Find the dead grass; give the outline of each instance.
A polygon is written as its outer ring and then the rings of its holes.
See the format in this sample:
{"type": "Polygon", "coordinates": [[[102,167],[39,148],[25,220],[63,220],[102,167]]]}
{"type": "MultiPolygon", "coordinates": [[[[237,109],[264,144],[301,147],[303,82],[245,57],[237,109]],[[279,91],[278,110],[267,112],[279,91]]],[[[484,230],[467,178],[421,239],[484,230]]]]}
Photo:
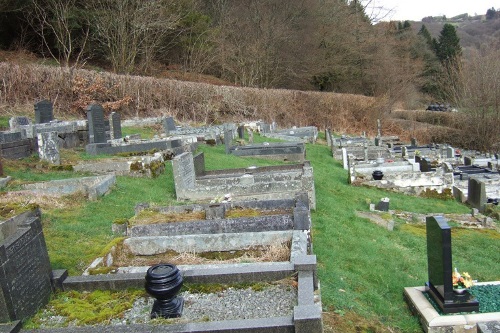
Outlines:
{"type": "Polygon", "coordinates": [[[129,221],[130,225],[145,225],[163,223],[188,222],[186,221],[205,220],[205,211],[199,212],[177,213],[164,213],[152,210],[142,210],[136,216],[132,217],[129,221]]]}
{"type": "Polygon", "coordinates": [[[267,262],[271,262],[288,261],[290,254],[290,243],[278,244],[245,250],[239,250],[223,252],[196,253],[190,252],[178,253],[174,251],[170,251],[165,253],[152,256],[137,256],[133,254],[120,242],[115,248],[113,266],[116,267],[139,266],[151,266],[163,262],[167,262],[177,265],[225,264],[232,263],[267,262]]]}
{"type": "Polygon", "coordinates": [[[11,217],[29,209],[34,205],[40,207],[44,212],[52,209],[74,209],[81,206],[81,203],[86,201],[86,198],[81,193],[60,197],[51,196],[38,194],[27,191],[21,191],[17,192],[10,192],[0,193],[0,206],[8,207],[17,207],[17,211],[11,212],[11,217]]]}
{"type": "Polygon", "coordinates": [[[345,312],[343,311],[332,311],[330,312],[323,312],[322,316],[324,327],[324,333],[392,333],[397,331],[384,325],[377,320],[372,318],[365,318],[352,311],[345,312]]]}

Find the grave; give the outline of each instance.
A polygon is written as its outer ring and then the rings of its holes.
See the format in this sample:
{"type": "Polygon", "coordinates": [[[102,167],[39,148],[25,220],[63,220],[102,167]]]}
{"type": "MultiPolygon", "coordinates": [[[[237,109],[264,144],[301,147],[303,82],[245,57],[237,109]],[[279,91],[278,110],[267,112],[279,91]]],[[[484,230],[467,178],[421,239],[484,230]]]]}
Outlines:
{"type": "Polygon", "coordinates": [[[226,131],[224,137],[225,146],[227,154],[232,154],[237,156],[246,157],[261,158],[277,160],[299,162],[303,162],[305,159],[305,146],[303,142],[268,143],[232,146],[232,140],[233,136],[232,131],[226,131]]]}
{"type": "Polygon", "coordinates": [[[89,133],[89,144],[106,143],[107,140],[106,135],[104,120],[104,110],[101,105],[97,104],[93,104],[88,106],[86,110],[87,112],[88,127],[89,133]]]}
{"type": "Polygon", "coordinates": [[[447,314],[450,313],[479,311],[479,304],[475,298],[467,291],[463,294],[455,294],[453,290],[452,279],[452,254],[451,229],[444,218],[440,216],[429,216],[426,221],[428,274],[429,279],[426,285],[428,293],[437,304],[443,313],[447,314]]]}
{"type": "MultiPolygon", "coordinates": [[[[444,314],[439,312],[427,297],[426,294],[429,289],[428,285],[418,287],[405,287],[403,296],[413,314],[417,316],[420,323],[424,331],[428,333],[439,333],[448,332],[450,333],[479,332],[486,326],[492,327],[500,320],[500,312],[490,313],[481,313],[461,312],[444,314]]],[[[443,262],[451,262],[451,257],[447,258],[446,256],[451,253],[451,242],[446,241],[450,238],[446,235],[448,232],[445,226],[443,229],[439,225],[447,225],[446,220],[441,217],[427,217],[433,224],[430,228],[436,232],[430,246],[432,250],[440,244],[445,245],[450,245],[450,248],[444,247],[438,248],[432,259],[433,264],[440,260],[443,262]]],[[[445,280],[447,285],[447,296],[451,285],[451,266],[447,267],[448,276],[444,277],[445,268],[441,266],[441,270],[437,267],[433,267],[433,273],[437,277],[432,277],[437,285],[438,294],[445,291],[445,280]],[[441,286],[439,280],[443,281],[441,286]]],[[[491,285],[499,285],[500,281],[492,281],[488,282],[476,282],[474,286],[491,285]]],[[[459,311],[469,311],[460,307],[459,311]]],[[[450,309],[450,303],[448,302],[447,308],[450,309]]],[[[451,304],[452,309],[456,304],[451,304]]],[[[467,297],[465,296],[453,296],[456,297],[467,297]]]]}
{"type": "Polygon", "coordinates": [[[61,163],[59,151],[58,141],[58,137],[57,132],[46,132],[38,134],[38,148],[39,156],[40,160],[49,162],[51,164],[56,165],[60,165],[61,163]]]}
{"type": "Polygon", "coordinates": [[[39,209],[23,213],[4,221],[0,221],[0,291],[0,323],[26,319],[34,314],[49,301],[52,290],[52,273],[41,224],[39,209]]]}
{"type": "Polygon", "coordinates": [[[86,172],[96,174],[107,174],[111,173],[115,175],[139,177],[144,177],[155,178],[164,172],[165,168],[164,162],[168,156],[165,156],[161,153],[156,153],[152,156],[141,156],[126,158],[102,159],[90,162],[81,162],[73,167],[74,172],[86,172]]]}
{"type": "Polygon", "coordinates": [[[197,141],[196,137],[183,136],[183,137],[156,138],[151,140],[133,139],[128,137],[115,140],[111,140],[105,143],[86,144],[86,152],[91,155],[109,154],[107,155],[126,154],[149,153],[161,151],[165,151],[169,155],[177,155],[186,151],[194,151],[197,147],[197,141]]]}
{"type": "Polygon", "coordinates": [[[14,131],[6,131],[0,132],[0,157],[7,159],[17,159],[31,156],[33,154],[37,151],[37,140],[32,138],[26,138],[26,133],[21,130],[14,131]]]}
{"type": "Polygon", "coordinates": [[[120,113],[112,112],[109,117],[110,129],[110,138],[113,139],[122,139],[121,120],[120,113]]]}
{"type": "Polygon", "coordinates": [[[86,120],[68,121],[57,121],[55,120],[48,123],[37,124],[21,125],[18,128],[19,131],[23,132],[26,138],[30,138],[37,139],[38,134],[46,132],[57,132],[59,144],[59,147],[64,148],[71,148],[83,146],[88,142],[88,126],[86,120]]]}
{"type": "Polygon", "coordinates": [[[172,131],[176,131],[177,129],[175,122],[173,118],[174,117],[167,117],[163,119],[163,125],[164,131],[166,135],[170,135],[172,131]]]}
{"type": "Polygon", "coordinates": [[[178,127],[174,130],[169,130],[169,135],[173,136],[182,137],[186,136],[189,137],[196,137],[198,142],[204,142],[210,144],[222,144],[223,135],[226,130],[231,130],[236,134],[236,125],[233,123],[226,123],[228,124],[219,125],[196,127],[191,127],[187,126],[183,127],[178,127]]]}
{"type": "Polygon", "coordinates": [[[453,194],[456,199],[464,203],[467,202],[472,207],[477,209],[481,212],[484,212],[486,207],[490,203],[492,204],[497,203],[500,196],[500,174],[475,174],[469,178],[461,180],[456,180],[453,189],[453,194]]]}
{"type": "Polygon", "coordinates": [[[53,103],[47,100],[43,100],[34,104],[35,116],[35,123],[37,124],[48,123],[52,121],[53,119],[53,103]]]}
{"type": "Polygon", "coordinates": [[[313,143],[317,140],[318,132],[317,127],[313,126],[303,127],[294,127],[290,129],[278,130],[271,133],[271,125],[265,129],[267,130],[262,131],[261,136],[271,138],[280,139],[286,141],[296,142],[313,143]]]}
{"type": "Polygon", "coordinates": [[[85,177],[56,180],[22,185],[23,190],[11,192],[19,194],[27,193],[59,197],[58,196],[70,195],[77,193],[81,193],[86,196],[90,200],[97,200],[97,198],[106,194],[116,182],[116,176],[112,175],[107,175],[103,176],[85,177]]]}
{"type": "Polygon", "coordinates": [[[10,130],[16,130],[21,126],[26,126],[31,124],[31,120],[29,118],[22,116],[19,116],[15,117],[11,117],[9,121],[9,124],[10,130]]]}
{"type": "Polygon", "coordinates": [[[240,200],[247,198],[262,199],[277,198],[277,199],[294,197],[297,192],[308,192],[311,208],[315,210],[315,197],[313,175],[313,170],[308,161],[298,164],[262,167],[255,167],[206,171],[204,166],[195,167],[195,159],[190,151],[176,156],[172,160],[174,179],[177,200],[211,200],[218,197],[225,193],[229,193],[240,200]]]}

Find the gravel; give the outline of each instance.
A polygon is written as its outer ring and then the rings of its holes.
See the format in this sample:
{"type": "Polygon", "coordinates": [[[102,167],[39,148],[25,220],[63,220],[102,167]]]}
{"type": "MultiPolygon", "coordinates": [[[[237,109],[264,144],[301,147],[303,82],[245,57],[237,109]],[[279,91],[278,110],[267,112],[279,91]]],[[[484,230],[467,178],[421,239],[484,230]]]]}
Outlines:
{"type": "MultiPolygon", "coordinates": [[[[201,322],[227,320],[245,319],[288,316],[293,314],[293,308],[297,303],[297,289],[285,284],[268,285],[262,290],[256,291],[250,288],[243,289],[229,288],[223,291],[212,293],[197,293],[183,292],[179,294],[184,300],[184,306],[181,318],[169,319],[169,323],[201,322]]],[[[110,320],[109,325],[146,324],[151,322],[150,314],[155,299],[151,297],[140,297],[135,300],[132,308],[126,311],[122,318],[115,318],[110,320]]],[[[45,315],[40,320],[42,327],[46,328],[70,326],[70,327],[79,326],[77,322],[70,322],[66,317],[51,311],[44,311],[45,315]]]]}
{"type": "MultiPolygon", "coordinates": [[[[256,291],[250,288],[244,289],[229,288],[221,292],[204,294],[184,292],[179,294],[184,300],[184,306],[180,322],[189,322],[212,321],[244,319],[287,316],[292,314],[294,305],[297,303],[297,292],[295,288],[285,285],[274,285],[267,287],[261,291],[256,291]]],[[[127,311],[122,319],[111,322],[116,325],[122,324],[143,323],[147,323],[151,320],[150,315],[154,299],[150,297],[143,297],[136,300],[132,308],[127,311]]]]}

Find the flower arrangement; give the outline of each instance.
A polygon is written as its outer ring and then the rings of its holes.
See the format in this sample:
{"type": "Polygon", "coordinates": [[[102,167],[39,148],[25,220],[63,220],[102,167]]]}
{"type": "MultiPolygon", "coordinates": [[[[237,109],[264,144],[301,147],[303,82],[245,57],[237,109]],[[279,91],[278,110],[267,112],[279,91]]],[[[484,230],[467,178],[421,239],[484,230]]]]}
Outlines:
{"type": "Polygon", "coordinates": [[[457,269],[456,267],[455,270],[452,274],[452,280],[453,288],[456,289],[466,289],[471,287],[474,283],[471,277],[468,272],[464,272],[460,274],[457,269]]]}

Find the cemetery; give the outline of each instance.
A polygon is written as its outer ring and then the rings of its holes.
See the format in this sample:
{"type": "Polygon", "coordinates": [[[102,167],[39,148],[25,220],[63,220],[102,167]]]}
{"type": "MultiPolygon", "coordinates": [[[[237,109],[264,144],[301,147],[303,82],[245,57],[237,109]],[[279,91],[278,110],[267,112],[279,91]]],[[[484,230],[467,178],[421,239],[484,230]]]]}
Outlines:
{"type": "MultiPolygon", "coordinates": [[[[406,284],[387,294],[392,298],[405,294],[397,312],[411,311],[425,332],[485,332],[500,320],[500,312],[481,313],[482,298],[472,295],[482,286],[500,285],[497,268],[487,274],[476,265],[472,266],[493,281],[482,280],[462,296],[452,289],[452,240],[451,224],[459,226],[460,232],[482,230],[491,235],[498,233],[495,222],[483,213],[498,202],[500,177],[491,167],[495,160],[483,161],[477,158],[469,166],[448,145],[404,145],[397,136],[377,136],[373,142],[365,136],[336,138],[330,130],[324,131],[328,147],[315,144],[318,134],[316,127],[301,127],[276,131],[276,125],[259,124],[262,136],[255,132],[260,143],[233,145],[236,132],[241,140],[247,125],[228,124],[198,128],[178,126],[172,117],[129,121],[132,126],[162,124],[162,138],[147,140],[121,134],[121,127],[125,122],[114,112],[106,122],[101,105],[89,105],[82,130],[72,129],[74,145],[63,142],[58,130],[61,122],[52,120],[50,101],[35,106],[35,120],[12,119],[11,132],[0,132],[3,142],[29,141],[30,154],[0,155],[0,180],[5,179],[2,200],[11,196],[19,199],[25,194],[55,196],[82,194],[104,210],[109,198],[132,196],[134,201],[124,201],[121,211],[133,209],[134,215],[99,222],[100,248],[84,268],[51,267],[53,248],[51,231],[45,241],[43,226],[44,212],[38,208],[17,214],[17,208],[9,210],[9,218],[0,218],[0,282],[2,287],[0,332],[91,332],[92,326],[25,328],[22,323],[32,317],[41,315],[39,309],[48,306],[51,296],[64,292],[81,292],[143,290],[143,296],[137,296],[131,310],[143,312],[139,317],[119,320],[104,330],[167,332],[323,332],[323,295],[330,302],[348,289],[342,276],[327,276],[318,253],[330,253],[333,246],[337,254],[362,260],[356,248],[345,254],[338,253],[338,247],[347,246],[342,231],[352,240],[360,237],[349,225],[369,219],[376,223],[365,227],[374,239],[358,246],[363,253],[385,253],[386,233],[398,234],[408,232],[427,237],[425,250],[415,249],[419,258],[412,257],[411,262],[419,267],[418,278],[407,278],[409,245],[398,244],[390,250],[404,268],[381,273],[380,280],[391,273],[406,284]],[[3,161],[8,158],[8,173],[13,173],[11,161],[36,154],[41,162],[56,166],[61,165],[63,149],[82,149],[82,142],[86,142],[85,153],[96,158],[75,163],[71,172],[93,176],[11,184],[12,177],[6,174],[3,161]],[[452,189],[457,201],[449,204],[456,210],[476,209],[476,214],[448,215],[453,224],[437,214],[421,214],[404,211],[402,204],[408,194],[417,196],[429,190],[439,193],[452,189]],[[338,211],[339,205],[365,206],[354,217],[335,217],[327,230],[316,224],[327,214],[338,211]],[[161,191],[161,196],[148,195],[150,202],[137,201],[142,194],[123,193],[124,182],[132,182],[138,192],[154,187],[161,191]],[[344,195],[331,197],[329,180],[334,156],[335,177],[342,175],[346,186],[341,184],[344,195]],[[248,285],[264,283],[262,295],[276,293],[284,304],[274,305],[275,299],[261,299],[260,291],[236,291],[242,283],[248,285]],[[222,283],[229,286],[227,290],[199,295],[189,289],[193,285],[212,285],[222,283]],[[232,292],[251,295],[229,306],[218,304],[232,292]],[[367,188],[361,193],[354,185],[382,188],[387,195],[397,199],[389,211],[389,198],[380,198],[380,192],[367,188]],[[255,302],[266,302],[276,310],[254,312],[255,302]],[[212,159],[212,154],[226,161],[239,161],[219,169],[212,159]],[[381,199],[369,212],[365,212],[367,197],[381,199]],[[318,158],[328,167],[315,174],[318,158]],[[155,287],[156,279],[164,281],[168,277],[169,292],[164,282],[155,287]],[[268,158],[280,162],[272,165],[262,164],[268,158]],[[157,317],[171,318],[160,324],[154,321],[157,317]],[[306,142],[312,158],[306,161],[306,142]],[[286,141],[268,143],[267,137],[286,141]],[[245,309],[246,315],[240,318],[238,308],[245,309]],[[330,291],[322,295],[321,283],[330,291]],[[225,145],[209,147],[204,143],[225,145]],[[138,182],[148,182],[144,189],[138,182]],[[312,243],[317,236],[321,243],[312,243]],[[182,282],[189,286],[181,290],[182,282]]],[[[429,212],[443,207],[439,199],[432,203],[415,198],[429,212]]],[[[383,266],[388,256],[370,257],[369,262],[376,269],[383,266]]],[[[471,264],[459,258],[460,266],[471,264]]],[[[49,209],[50,220],[56,218],[49,209]]]]}

